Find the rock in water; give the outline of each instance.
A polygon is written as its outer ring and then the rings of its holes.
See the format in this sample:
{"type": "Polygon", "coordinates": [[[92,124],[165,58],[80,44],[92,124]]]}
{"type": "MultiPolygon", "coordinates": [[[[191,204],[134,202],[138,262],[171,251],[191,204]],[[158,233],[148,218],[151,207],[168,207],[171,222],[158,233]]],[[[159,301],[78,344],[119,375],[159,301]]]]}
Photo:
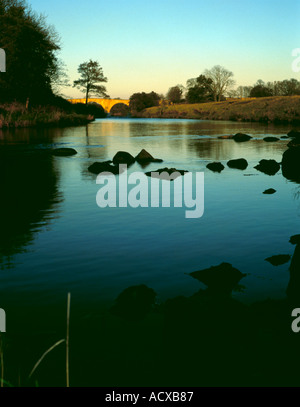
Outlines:
{"type": "Polygon", "coordinates": [[[135,158],[129,153],[124,151],[118,151],[113,158],[113,162],[115,165],[120,164],[125,164],[130,165],[134,163],[135,162],[135,158]]]}
{"type": "Polygon", "coordinates": [[[266,190],[262,193],[265,194],[272,194],[276,193],[276,190],[272,188],[266,190]]]}
{"type": "Polygon", "coordinates": [[[300,131],[294,130],[294,129],[292,130],[288,133],[287,134],[288,136],[294,138],[299,138],[300,140],[300,131]]]}
{"type": "Polygon", "coordinates": [[[279,138],[275,137],[265,137],[263,140],[266,142],[276,142],[280,140],[279,138]]]}
{"type": "Polygon", "coordinates": [[[284,177],[292,181],[298,182],[299,184],[300,180],[300,145],[298,146],[292,147],[287,150],[283,153],[282,162],[282,173],[284,177]]]}
{"type": "Polygon", "coordinates": [[[185,173],[189,172],[186,170],[179,170],[174,168],[170,168],[164,167],[166,168],[159,169],[155,171],[150,171],[145,173],[145,175],[155,178],[172,181],[177,178],[181,175],[185,175],[185,173]],[[159,174],[154,174],[157,173],[159,174]],[[172,179],[171,177],[172,175],[172,179]]]}
{"type": "Polygon", "coordinates": [[[275,175],[280,169],[280,164],[276,162],[277,161],[271,159],[269,160],[264,159],[260,161],[258,165],[254,167],[255,169],[268,175],[275,175]]]}
{"type": "Polygon", "coordinates": [[[210,291],[214,291],[220,293],[229,294],[237,285],[242,278],[246,276],[246,274],[241,273],[238,269],[234,268],[231,264],[227,263],[222,263],[217,266],[213,266],[209,268],[189,273],[192,277],[200,281],[206,285],[210,291]]]}
{"type": "Polygon", "coordinates": [[[111,165],[112,161],[107,161],[103,162],[96,162],[94,163],[90,166],[88,168],[89,171],[95,174],[98,174],[102,172],[110,172],[114,174],[118,174],[119,173],[119,169],[118,166],[115,166],[111,165]]]}
{"type": "Polygon", "coordinates": [[[52,150],[52,154],[55,156],[72,156],[77,154],[77,151],[75,149],[71,148],[60,148],[52,150]]]}
{"type": "Polygon", "coordinates": [[[248,163],[246,159],[242,158],[238,159],[229,160],[227,163],[227,166],[231,168],[237,169],[244,170],[248,167],[248,163]]]}
{"type": "Polygon", "coordinates": [[[135,158],[136,161],[143,164],[143,163],[158,162],[163,162],[163,160],[162,159],[158,159],[154,158],[151,154],[146,151],[147,150],[142,149],[138,155],[135,158]]]}
{"type": "Polygon", "coordinates": [[[214,172],[218,172],[219,173],[225,169],[223,168],[225,168],[223,164],[219,162],[215,162],[211,163],[208,163],[206,167],[210,170],[214,172]]]}
{"type": "Polygon", "coordinates": [[[282,265],[290,261],[291,257],[290,255],[275,255],[265,259],[265,261],[267,261],[273,265],[273,266],[277,266],[282,265]]]}
{"type": "Polygon", "coordinates": [[[232,138],[237,142],[243,142],[248,141],[253,138],[252,137],[246,134],[240,133],[235,134],[232,138]]]}
{"type": "Polygon", "coordinates": [[[300,244],[300,234],[296,235],[291,236],[289,242],[294,245],[299,244],[300,244]]]}
{"type": "Polygon", "coordinates": [[[299,147],[300,145],[300,139],[293,138],[287,145],[287,147],[291,148],[292,147],[299,147]]]}

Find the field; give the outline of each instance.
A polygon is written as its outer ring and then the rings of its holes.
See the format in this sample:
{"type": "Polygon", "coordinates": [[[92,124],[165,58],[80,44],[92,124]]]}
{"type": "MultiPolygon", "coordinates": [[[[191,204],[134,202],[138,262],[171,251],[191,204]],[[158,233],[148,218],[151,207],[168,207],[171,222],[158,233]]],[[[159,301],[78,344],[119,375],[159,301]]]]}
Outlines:
{"type": "Polygon", "coordinates": [[[171,118],[213,120],[228,120],[239,121],[260,122],[289,123],[300,124],[300,96],[282,96],[280,97],[270,97],[251,99],[233,99],[220,102],[216,102],[193,104],[183,104],[163,105],[146,109],[139,114],[139,117],[150,118],[171,118]]]}

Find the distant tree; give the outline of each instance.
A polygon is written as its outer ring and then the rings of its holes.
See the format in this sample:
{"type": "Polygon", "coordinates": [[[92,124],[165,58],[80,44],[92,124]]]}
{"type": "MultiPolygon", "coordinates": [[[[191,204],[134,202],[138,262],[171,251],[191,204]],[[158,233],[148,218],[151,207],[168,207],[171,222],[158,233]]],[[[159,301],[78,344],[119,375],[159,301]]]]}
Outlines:
{"type": "Polygon", "coordinates": [[[234,77],[233,73],[220,65],[217,65],[209,70],[204,70],[204,75],[212,81],[211,86],[211,90],[215,101],[220,101],[225,95],[227,91],[233,86],[235,82],[232,78],[234,77]]]}
{"type": "Polygon", "coordinates": [[[256,83],[255,82],[254,86],[263,86],[264,88],[265,84],[265,83],[262,79],[258,79],[256,83]]]}
{"type": "Polygon", "coordinates": [[[166,96],[169,101],[173,103],[179,103],[182,101],[183,93],[184,89],[182,85],[176,85],[176,86],[169,88],[169,89],[166,96]]]}
{"type": "Polygon", "coordinates": [[[85,93],[86,104],[88,103],[88,99],[90,95],[98,96],[103,97],[110,97],[106,93],[106,87],[98,84],[102,82],[107,82],[107,78],[104,76],[103,71],[101,67],[97,61],[90,60],[87,62],[85,62],[79,65],[78,69],[78,73],[79,73],[81,77],[73,82],[73,86],[79,89],[85,93]]]}
{"type": "Polygon", "coordinates": [[[268,97],[273,95],[272,89],[271,89],[268,87],[267,86],[258,84],[252,88],[250,93],[250,97],[268,97]]]}
{"type": "Polygon", "coordinates": [[[212,84],[212,80],[204,75],[200,75],[200,76],[196,78],[192,78],[187,81],[187,85],[186,100],[189,103],[200,103],[208,101],[213,99],[211,86],[212,84]]]}
{"type": "Polygon", "coordinates": [[[300,82],[297,80],[293,78],[289,80],[280,81],[282,82],[277,82],[277,86],[279,89],[279,94],[283,96],[289,96],[296,95],[300,95],[300,82]]]}
{"type": "Polygon", "coordinates": [[[143,92],[141,93],[134,93],[130,98],[130,109],[132,113],[139,112],[145,109],[146,108],[154,106],[158,106],[160,101],[160,97],[157,93],[152,91],[153,92],[147,93],[143,92]]]}
{"type": "Polygon", "coordinates": [[[236,91],[237,95],[237,97],[242,98],[246,98],[250,97],[250,93],[252,88],[251,86],[239,86],[236,91]]]}
{"type": "Polygon", "coordinates": [[[47,25],[45,18],[33,12],[24,0],[0,0],[0,46],[6,51],[6,73],[0,76],[0,98],[5,101],[16,100],[23,102],[29,99],[40,104],[47,101],[53,96],[52,87],[54,82],[58,80],[60,73],[60,64],[57,56],[57,52],[60,48],[59,39],[57,34],[51,26],[47,25]]]}
{"type": "Polygon", "coordinates": [[[238,89],[231,89],[233,90],[229,90],[227,93],[227,96],[230,98],[237,98],[241,97],[239,92],[238,89]]]}

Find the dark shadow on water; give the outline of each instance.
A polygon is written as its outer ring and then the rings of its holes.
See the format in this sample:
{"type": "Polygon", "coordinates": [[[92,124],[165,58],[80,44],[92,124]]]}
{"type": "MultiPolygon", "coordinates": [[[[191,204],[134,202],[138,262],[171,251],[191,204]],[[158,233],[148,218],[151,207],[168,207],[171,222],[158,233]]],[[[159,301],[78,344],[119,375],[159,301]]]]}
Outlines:
{"type": "Polygon", "coordinates": [[[0,188],[1,192],[0,209],[0,222],[1,226],[0,237],[0,262],[7,266],[12,265],[14,254],[26,251],[26,247],[33,241],[35,234],[43,227],[50,223],[52,219],[56,217],[58,210],[57,205],[62,199],[58,192],[57,185],[58,177],[53,165],[53,159],[47,151],[37,150],[25,150],[21,147],[13,146],[0,146],[0,188]]]}

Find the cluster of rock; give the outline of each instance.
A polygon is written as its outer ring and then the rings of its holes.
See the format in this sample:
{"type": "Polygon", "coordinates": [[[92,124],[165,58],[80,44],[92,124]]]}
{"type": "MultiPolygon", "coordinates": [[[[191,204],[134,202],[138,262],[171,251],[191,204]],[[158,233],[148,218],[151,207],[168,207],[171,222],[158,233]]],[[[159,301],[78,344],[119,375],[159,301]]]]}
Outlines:
{"type": "Polygon", "coordinates": [[[163,160],[155,158],[149,153],[146,150],[142,149],[138,155],[134,157],[129,153],[124,151],[120,151],[116,153],[112,160],[101,162],[96,162],[91,165],[88,169],[91,173],[98,174],[102,172],[110,172],[114,174],[119,174],[119,164],[125,164],[129,166],[136,162],[142,165],[145,165],[154,162],[158,163],[159,162],[163,162],[163,160]]]}
{"type": "MultiPolygon", "coordinates": [[[[281,136],[281,139],[292,139],[287,145],[288,149],[283,154],[281,163],[280,163],[273,159],[262,159],[254,168],[259,171],[271,176],[275,175],[280,169],[282,167],[282,175],[289,180],[300,183],[300,131],[296,130],[292,130],[285,136],[281,136]]],[[[226,165],[230,168],[245,170],[248,166],[247,160],[243,158],[238,158],[240,159],[229,160],[226,165]]],[[[238,133],[235,135],[226,135],[217,137],[220,139],[232,139],[238,142],[248,141],[252,137],[242,133],[238,133]]],[[[220,162],[211,162],[205,167],[214,172],[221,173],[226,167],[220,162]]],[[[280,141],[280,138],[270,136],[263,139],[266,142],[276,142],[280,141]]],[[[276,193],[275,189],[271,188],[264,191],[263,194],[270,195],[276,193]]]]}
{"type": "MultiPolygon", "coordinates": [[[[288,144],[288,149],[284,152],[281,164],[272,159],[263,159],[254,168],[268,175],[275,175],[280,169],[280,164],[282,165],[282,173],[285,178],[293,181],[300,182],[300,131],[292,130],[285,136],[280,137],[293,139],[288,144]]],[[[110,172],[114,174],[119,174],[119,165],[122,164],[129,166],[137,161],[142,167],[154,162],[162,162],[163,160],[155,158],[143,148],[135,158],[129,153],[124,151],[120,151],[116,153],[112,160],[100,162],[95,162],[87,169],[94,174],[98,174],[102,172],[110,172]]],[[[228,160],[227,166],[234,169],[245,170],[248,166],[247,160],[243,158],[228,160]]],[[[234,135],[226,135],[217,137],[220,139],[232,139],[237,142],[244,142],[249,141],[252,137],[243,133],[238,133],[234,135]]],[[[57,148],[50,151],[55,156],[72,156],[77,154],[76,150],[72,148],[57,148]]],[[[206,165],[210,171],[221,173],[226,167],[220,162],[213,162],[206,165]]],[[[170,174],[176,172],[182,175],[188,171],[182,170],[177,170],[173,168],[162,168],[155,171],[160,174],[165,173],[170,174]]],[[[270,142],[278,142],[280,139],[276,137],[265,137],[263,141],[270,142]]],[[[264,194],[271,194],[277,191],[275,191],[271,189],[264,191],[264,194]]],[[[151,172],[147,172],[146,175],[151,176],[151,172]]]]}

